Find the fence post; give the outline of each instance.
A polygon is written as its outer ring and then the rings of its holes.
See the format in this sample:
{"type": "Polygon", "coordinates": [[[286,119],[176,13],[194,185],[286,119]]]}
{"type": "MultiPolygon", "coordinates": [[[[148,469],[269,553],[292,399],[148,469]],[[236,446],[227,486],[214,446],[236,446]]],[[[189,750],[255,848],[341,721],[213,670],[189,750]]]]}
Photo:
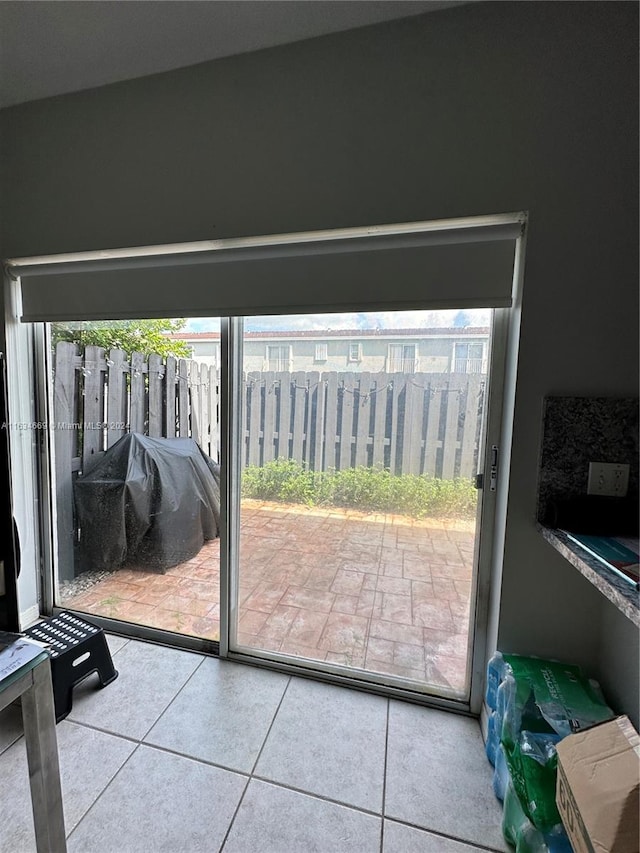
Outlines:
{"type": "Polygon", "coordinates": [[[344,470],[351,467],[351,461],[354,405],[355,393],[354,395],[355,383],[355,378],[353,372],[343,373],[342,392],[342,404],[340,421],[339,450],[339,469],[344,470]]]}
{"type": "Polygon", "coordinates": [[[304,431],[306,438],[304,450],[304,464],[307,469],[312,469],[316,458],[315,449],[317,444],[321,444],[321,435],[322,421],[318,419],[318,413],[316,409],[314,418],[314,401],[317,401],[317,395],[320,374],[316,370],[306,374],[307,391],[306,392],[306,413],[304,431]]]}
{"type": "Polygon", "coordinates": [[[463,430],[461,442],[460,467],[460,477],[473,477],[476,472],[475,468],[476,460],[476,445],[479,421],[482,414],[482,408],[480,404],[480,396],[482,384],[484,377],[480,374],[469,374],[467,378],[465,407],[461,416],[463,420],[463,430]]]}
{"type": "Polygon", "coordinates": [[[109,448],[127,432],[127,405],[125,375],[128,369],[126,361],[126,355],[123,350],[111,349],[109,355],[107,377],[108,386],[107,391],[107,419],[108,423],[107,436],[107,448],[109,448]]]}
{"type": "Polygon", "coordinates": [[[336,457],[337,423],[338,399],[338,375],[335,371],[324,375],[326,376],[325,411],[326,409],[325,428],[325,441],[324,464],[325,470],[337,468],[336,457]]]}
{"type": "Polygon", "coordinates": [[[164,414],[163,437],[176,437],[176,358],[170,355],[166,360],[164,382],[164,414]]]}
{"type": "Polygon", "coordinates": [[[279,372],[277,375],[279,398],[279,414],[277,428],[278,441],[276,458],[289,458],[290,423],[292,398],[292,389],[291,374],[288,372],[279,372]]]}
{"type": "Polygon", "coordinates": [[[56,345],[56,358],[54,384],[54,407],[55,429],[54,439],[57,524],[59,579],[69,580],[74,578],[74,550],[75,534],[73,480],[72,464],[74,445],[77,439],[77,434],[75,384],[75,359],[77,352],[75,344],[62,341],[56,345]]]}
{"type": "Polygon", "coordinates": [[[210,455],[215,461],[219,461],[220,457],[219,430],[219,409],[218,402],[219,374],[218,369],[214,366],[209,366],[208,371],[210,393],[209,398],[210,455]]]}
{"type": "Polygon", "coordinates": [[[414,383],[412,375],[407,375],[404,392],[404,410],[402,436],[402,453],[401,474],[421,474],[421,462],[424,392],[421,387],[414,383]]]}
{"type": "Polygon", "coordinates": [[[104,421],[104,371],[106,367],[103,348],[95,346],[86,346],[84,354],[84,361],[82,370],[84,382],[84,403],[81,421],[83,426],[82,459],[82,470],[85,474],[91,469],[101,454],[103,447],[103,426],[97,427],[104,421]]]}
{"type": "Polygon", "coordinates": [[[462,384],[465,380],[461,377],[456,375],[449,377],[446,399],[446,422],[443,445],[442,479],[449,479],[454,478],[460,408],[460,401],[462,390],[462,384]]]}
{"type": "Polygon", "coordinates": [[[162,437],[162,386],[161,382],[162,360],[160,355],[156,354],[150,354],[148,361],[148,434],[152,437],[162,437]]]}
{"type": "Polygon", "coordinates": [[[188,376],[188,360],[180,358],[178,364],[178,437],[188,437],[189,433],[189,399],[188,376]]]}
{"type": "Polygon", "coordinates": [[[209,380],[209,371],[206,364],[199,364],[200,391],[200,406],[199,410],[200,414],[201,433],[200,446],[204,453],[211,457],[210,444],[210,425],[208,416],[209,412],[209,397],[211,392],[209,380]]]}
{"type": "Polygon", "coordinates": [[[368,448],[370,424],[371,400],[370,392],[371,386],[371,377],[369,372],[364,372],[359,375],[359,388],[357,398],[354,398],[354,407],[357,401],[357,427],[355,457],[355,466],[366,466],[368,461],[368,448]]]}
{"type": "Polygon", "coordinates": [[[440,425],[440,418],[442,399],[443,375],[435,375],[429,378],[427,419],[423,473],[435,477],[440,425]]]}
{"type": "Polygon", "coordinates": [[[275,417],[276,412],[275,373],[270,371],[263,374],[264,380],[264,410],[262,451],[263,457],[263,465],[273,460],[275,455],[275,434],[276,430],[275,417]]]}
{"type": "Polygon", "coordinates": [[[399,418],[401,410],[401,397],[406,381],[406,375],[398,373],[392,375],[390,393],[391,403],[390,422],[389,439],[390,447],[389,468],[392,474],[401,474],[401,462],[398,458],[399,418]]]}
{"type": "Polygon", "coordinates": [[[374,425],[373,440],[372,463],[374,467],[379,466],[384,467],[385,457],[385,433],[387,418],[387,402],[388,396],[389,376],[385,374],[379,374],[375,377],[374,400],[374,425]]]}
{"type": "Polygon", "coordinates": [[[292,374],[292,396],[294,405],[293,418],[293,425],[291,458],[302,464],[304,463],[303,450],[303,445],[305,434],[305,409],[308,390],[307,383],[307,374],[303,371],[299,371],[292,374]]]}
{"type": "Polygon", "coordinates": [[[313,466],[313,471],[321,471],[324,450],[326,410],[325,404],[326,400],[326,387],[323,374],[315,374],[318,376],[317,383],[315,390],[315,401],[316,423],[314,449],[314,454],[312,458],[313,466]]]}
{"type": "Polygon", "coordinates": [[[202,447],[201,397],[200,390],[200,377],[199,364],[189,360],[187,372],[188,378],[189,406],[191,433],[191,437],[202,447]]]}
{"type": "Polygon", "coordinates": [[[248,453],[248,466],[258,466],[260,462],[261,407],[261,401],[262,385],[261,374],[257,372],[252,372],[247,375],[246,388],[246,393],[248,396],[248,422],[246,426],[247,433],[248,453]]]}
{"type": "Polygon", "coordinates": [[[146,368],[144,354],[137,352],[133,352],[131,356],[130,389],[130,432],[141,433],[145,433],[145,397],[146,399],[144,374],[146,368]]]}

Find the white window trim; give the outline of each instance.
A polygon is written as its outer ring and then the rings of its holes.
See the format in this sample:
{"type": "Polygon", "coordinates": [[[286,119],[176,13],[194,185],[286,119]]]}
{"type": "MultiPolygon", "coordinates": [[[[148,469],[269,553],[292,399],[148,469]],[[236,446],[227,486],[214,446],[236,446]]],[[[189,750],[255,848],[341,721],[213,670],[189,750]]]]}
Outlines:
{"type": "Polygon", "coordinates": [[[287,365],[280,370],[273,371],[275,372],[282,372],[286,371],[291,372],[292,366],[292,348],[291,344],[280,344],[272,343],[266,345],[265,364],[265,370],[271,371],[270,362],[271,364],[270,350],[277,347],[280,351],[280,355],[278,357],[278,361],[287,365]],[[286,355],[282,358],[282,351],[287,350],[286,355]]]}
{"type": "Polygon", "coordinates": [[[39,568],[41,556],[37,506],[37,455],[42,431],[37,426],[38,419],[34,401],[33,327],[21,323],[21,294],[19,282],[6,279],[4,286],[5,324],[6,347],[13,357],[7,359],[7,375],[8,421],[16,426],[9,430],[11,465],[11,481],[14,517],[17,525],[21,552],[21,571],[17,581],[20,630],[27,628],[39,618],[41,593],[39,568]]]}
{"type": "Polygon", "coordinates": [[[347,361],[351,363],[356,363],[362,361],[362,344],[359,342],[350,342],[348,348],[347,361]],[[357,356],[355,357],[352,356],[352,347],[357,347],[357,356]]]}
{"type": "Polygon", "coordinates": [[[487,373],[487,345],[486,341],[472,340],[474,341],[455,341],[453,350],[451,368],[451,373],[462,373],[466,374],[473,373],[487,373]],[[457,351],[460,346],[480,346],[482,349],[481,359],[468,357],[464,358],[457,356],[457,351]],[[466,369],[463,371],[456,370],[457,362],[466,361],[466,369]],[[470,371],[469,368],[470,363],[480,361],[479,370],[470,371]]]}
{"type": "Polygon", "coordinates": [[[418,368],[418,345],[414,342],[395,342],[388,344],[387,359],[387,372],[392,373],[406,373],[417,372],[418,368]],[[405,358],[403,353],[399,359],[391,354],[394,347],[400,347],[404,352],[404,348],[409,346],[413,348],[413,357],[405,358]],[[405,370],[405,363],[411,362],[411,370],[405,370]]]}
{"type": "Polygon", "coordinates": [[[328,343],[316,343],[315,345],[314,362],[326,362],[328,359],[328,343]]]}

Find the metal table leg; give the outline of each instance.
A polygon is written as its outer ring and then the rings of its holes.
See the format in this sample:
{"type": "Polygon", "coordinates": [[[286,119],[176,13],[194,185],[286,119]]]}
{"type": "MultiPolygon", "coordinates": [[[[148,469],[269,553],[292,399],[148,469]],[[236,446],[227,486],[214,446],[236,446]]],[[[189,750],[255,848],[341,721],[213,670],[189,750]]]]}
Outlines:
{"type": "Polygon", "coordinates": [[[50,662],[47,658],[33,669],[33,686],[22,694],[22,711],[28,762],[37,849],[38,853],[67,853],[55,723],[55,715],[50,662]]]}

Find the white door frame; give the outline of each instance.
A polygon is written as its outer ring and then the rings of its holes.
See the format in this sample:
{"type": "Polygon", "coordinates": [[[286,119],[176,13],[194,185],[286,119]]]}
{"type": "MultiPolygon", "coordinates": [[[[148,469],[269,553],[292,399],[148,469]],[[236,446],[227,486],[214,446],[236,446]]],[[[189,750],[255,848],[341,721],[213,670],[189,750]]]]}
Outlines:
{"type": "MultiPolygon", "coordinates": [[[[312,675],[317,678],[475,714],[481,713],[485,661],[493,649],[494,636],[488,636],[497,617],[493,602],[497,599],[501,578],[512,425],[514,404],[527,216],[522,216],[522,234],[516,241],[512,308],[495,309],[491,353],[490,384],[485,417],[485,449],[497,444],[500,449],[499,475],[495,492],[489,490],[491,454],[485,452],[484,471],[485,488],[481,501],[482,523],[477,541],[476,587],[469,697],[464,702],[398,687],[395,679],[386,679],[378,674],[370,679],[360,673],[348,678],[343,670],[323,664],[322,669],[307,661],[296,662],[274,658],[272,654],[253,650],[251,655],[236,650],[237,600],[237,573],[233,569],[238,563],[242,410],[241,352],[242,344],[242,319],[223,319],[221,330],[221,433],[225,438],[221,443],[221,506],[220,656],[253,663],[261,663],[283,671],[312,675]]],[[[9,408],[13,416],[31,420],[35,412],[32,395],[35,379],[25,389],[24,376],[18,376],[17,362],[27,339],[16,327],[19,322],[19,281],[9,280],[4,292],[7,315],[7,349],[12,353],[13,373],[9,371],[9,408]]],[[[35,476],[37,453],[30,443],[31,450],[23,446],[18,455],[30,471],[16,489],[19,506],[36,508],[48,531],[42,531],[41,542],[52,542],[54,506],[49,502],[47,510],[42,499],[47,492],[36,487],[35,476]]],[[[41,550],[35,542],[33,558],[22,569],[36,574],[36,583],[40,581],[41,550]]],[[[50,469],[51,449],[43,443],[39,450],[42,459],[41,472],[50,469]]],[[[48,611],[52,596],[52,579],[44,587],[44,611],[48,611]]],[[[41,362],[44,342],[36,342],[36,354],[41,362]]],[[[185,642],[185,647],[199,647],[195,637],[193,642],[185,642]]],[[[29,372],[34,369],[31,349],[29,372]]],[[[56,563],[49,551],[48,564],[56,563]]],[[[146,632],[139,630],[135,633],[141,636],[146,632]]]]}
{"type": "Polygon", "coordinates": [[[221,429],[228,437],[221,460],[223,488],[227,503],[225,511],[226,529],[221,542],[220,656],[234,660],[266,665],[284,672],[312,675],[330,682],[381,692],[388,695],[417,700],[431,705],[480,714],[486,661],[491,644],[487,635],[490,618],[491,589],[501,581],[501,554],[497,550],[506,514],[506,502],[498,500],[508,477],[510,446],[510,426],[513,414],[513,389],[505,384],[509,379],[515,384],[515,364],[507,364],[507,357],[517,356],[524,249],[524,236],[516,241],[514,272],[514,306],[495,310],[491,342],[489,384],[484,415],[484,458],[482,468],[483,486],[478,504],[478,523],[476,529],[475,577],[470,624],[469,691],[467,698],[460,701],[398,685],[398,679],[357,671],[347,676],[344,669],[327,663],[305,660],[294,661],[292,657],[256,649],[239,649],[236,638],[238,619],[238,574],[242,409],[242,319],[230,319],[222,337],[224,379],[221,383],[221,429]],[[498,448],[498,470],[495,482],[491,483],[492,450],[494,446],[498,448]]]}

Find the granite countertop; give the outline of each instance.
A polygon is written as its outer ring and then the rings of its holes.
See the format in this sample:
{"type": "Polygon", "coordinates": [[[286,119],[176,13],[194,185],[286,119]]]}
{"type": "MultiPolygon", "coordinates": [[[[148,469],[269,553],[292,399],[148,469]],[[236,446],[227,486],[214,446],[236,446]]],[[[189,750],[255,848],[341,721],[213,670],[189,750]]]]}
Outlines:
{"type": "Polygon", "coordinates": [[[538,524],[538,528],[546,540],[623,613],[637,626],[640,627],[640,597],[637,587],[622,579],[619,575],[579,546],[571,541],[565,532],[559,529],[554,529],[538,524]]]}

